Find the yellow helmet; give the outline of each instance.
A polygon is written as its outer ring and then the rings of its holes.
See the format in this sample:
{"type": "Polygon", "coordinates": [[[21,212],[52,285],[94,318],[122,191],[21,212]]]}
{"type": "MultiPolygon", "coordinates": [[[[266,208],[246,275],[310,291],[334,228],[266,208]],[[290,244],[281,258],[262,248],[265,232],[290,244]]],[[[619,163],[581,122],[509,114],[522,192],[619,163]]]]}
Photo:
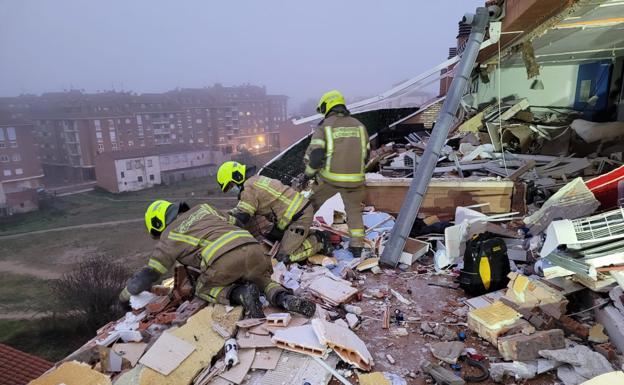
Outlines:
{"type": "Polygon", "coordinates": [[[168,221],[166,220],[168,219],[171,220],[173,215],[172,210],[169,210],[169,214],[170,218],[167,218],[168,209],[174,205],[170,202],[163,200],[157,200],[150,204],[145,214],[145,223],[148,231],[152,236],[157,237],[165,230],[168,221]]]}
{"type": "Polygon", "coordinates": [[[242,185],[245,181],[246,169],[246,165],[233,161],[227,161],[222,164],[219,168],[217,172],[217,181],[221,188],[223,192],[227,191],[231,188],[233,183],[238,185],[242,185]]]}
{"type": "Polygon", "coordinates": [[[340,92],[336,90],[332,90],[324,94],[320,99],[317,108],[317,112],[326,115],[330,112],[332,108],[338,105],[347,105],[343,96],[340,92]]]}

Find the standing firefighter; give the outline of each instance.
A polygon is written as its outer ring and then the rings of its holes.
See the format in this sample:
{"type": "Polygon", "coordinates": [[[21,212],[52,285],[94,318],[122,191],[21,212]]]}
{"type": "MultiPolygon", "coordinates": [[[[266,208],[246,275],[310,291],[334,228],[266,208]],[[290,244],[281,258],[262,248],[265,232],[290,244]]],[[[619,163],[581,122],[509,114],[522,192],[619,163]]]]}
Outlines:
{"type": "Polygon", "coordinates": [[[251,317],[258,318],[264,317],[259,296],[259,288],[263,291],[270,303],[311,317],[315,311],[314,303],[293,295],[279,284],[271,280],[272,266],[262,247],[249,232],[229,224],[224,216],[207,204],[201,204],[189,209],[186,204],[175,204],[162,200],[157,200],[150,205],[145,215],[145,220],[148,232],[159,241],[146,266],[131,278],[120,295],[120,299],[127,302],[130,297],[148,289],[177,262],[201,271],[196,283],[195,295],[211,303],[242,305],[251,317]]]}
{"type": "Polygon", "coordinates": [[[361,122],[349,115],[344,98],[340,92],[333,90],[323,95],[320,100],[317,111],[325,116],[313,133],[310,144],[306,151],[304,159],[306,164],[305,175],[309,178],[316,176],[311,203],[316,211],[327,199],[339,192],[345,205],[350,236],[350,248],[355,257],[360,257],[364,244],[363,239],[365,234],[361,210],[361,203],[364,197],[365,167],[370,148],[367,130],[361,122]]]}
{"type": "Polygon", "coordinates": [[[229,161],[222,164],[217,173],[217,181],[224,193],[235,186],[239,188],[239,201],[236,207],[230,211],[231,222],[239,226],[245,226],[254,215],[261,215],[273,222],[272,238],[281,240],[280,248],[276,257],[279,261],[288,262],[297,262],[302,261],[324,249],[326,253],[330,253],[328,240],[322,232],[310,233],[314,212],[308,200],[301,194],[277,180],[261,176],[253,176],[253,168],[237,162],[229,161]]]}

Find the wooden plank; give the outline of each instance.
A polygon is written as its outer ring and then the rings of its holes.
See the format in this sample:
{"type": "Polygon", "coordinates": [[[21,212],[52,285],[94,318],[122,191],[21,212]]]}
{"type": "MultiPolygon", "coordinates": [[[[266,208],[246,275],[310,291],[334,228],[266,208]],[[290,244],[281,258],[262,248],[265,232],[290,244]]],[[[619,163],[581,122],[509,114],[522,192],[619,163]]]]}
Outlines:
{"type": "Polygon", "coordinates": [[[477,132],[483,127],[483,123],[484,113],[483,111],[477,114],[462,124],[458,129],[459,132],[477,132]]]}
{"type": "MultiPolygon", "coordinates": [[[[450,217],[454,217],[456,206],[468,206],[476,204],[489,203],[484,209],[486,213],[506,213],[511,211],[512,196],[514,189],[514,181],[491,181],[453,180],[444,180],[434,179],[430,183],[422,203],[420,213],[427,215],[434,215],[450,217]]],[[[412,178],[387,178],[383,179],[367,180],[366,185],[365,204],[375,206],[376,210],[395,214],[399,212],[412,178]]]]}
{"type": "Polygon", "coordinates": [[[512,173],[508,178],[509,180],[514,181],[521,177],[523,175],[530,170],[535,167],[536,163],[535,160],[529,160],[529,161],[512,173]]]}
{"type": "Polygon", "coordinates": [[[527,99],[525,97],[506,111],[502,113],[500,119],[503,120],[508,120],[521,111],[527,109],[530,105],[527,99]]]}

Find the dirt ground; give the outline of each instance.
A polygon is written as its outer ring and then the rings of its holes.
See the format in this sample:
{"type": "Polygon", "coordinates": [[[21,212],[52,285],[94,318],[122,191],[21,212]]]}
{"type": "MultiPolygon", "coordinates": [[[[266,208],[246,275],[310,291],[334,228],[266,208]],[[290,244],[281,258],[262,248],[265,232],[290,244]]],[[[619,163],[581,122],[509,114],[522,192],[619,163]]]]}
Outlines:
{"type": "MultiPolygon", "coordinates": [[[[96,255],[111,258],[122,263],[130,269],[136,269],[143,265],[155,243],[145,231],[142,218],[136,218],[138,211],[144,210],[145,201],[152,199],[157,192],[148,190],[141,195],[135,192],[133,198],[139,201],[131,204],[140,208],[126,213],[123,208],[132,203],[102,200],[102,196],[94,192],[59,198],[63,200],[58,216],[49,211],[41,213],[30,213],[24,216],[16,216],[4,220],[4,227],[0,231],[0,307],[2,319],[14,319],[22,315],[28,318],[47,312],[46,306],[50,301],[44,294],[49,280],[58,278],[86,257],[96,255]],[[110,223],[102,219],[109,219],[115,217],[111,213],[125,213],[121,221],[110,223]],[[42,222],[37,224],[35,215],[40,215],[42,222]],[[64,220],[66,215],[71,220],[64,220]]],[[[209,200],[214,207],[222,209],[231,207],[236,200],[219,194],[209,200]]],[[[185,197],[191,188],[199,189],[196,182],[178,194],[185,197]]],[[[200,201],[188,200],[191,205],[200,201]]]]}
{"type": "MultiPolygon", "coordinates": [[[[369,272],[360,275],[360,280],[364,278],[364,298],[359,302],[352,302],[363,309],[363,323],[356,333],[365,342],[375,361],[374,371],[395,373],[402,376],[409,385],[425,385],[430,377],[421,373],[420,363],[423,359],[438,362],[430,353],[429,344],[441,341],[421,332],[420,326],[423,321],[444,323],[446,318],[454,318],[460,323],[466,323],[466,317],[458,317],[452,314],[461,304],[464,294],[461,290],[429,285],[431,283],[452,284],[452,277],[426,274],[419,274],[414,271],[403,272],[399,270],[383,269],[383,273],[376,275],[369,272]],[[409,332],[408,336],[396,337],[391,332],[399,326],[393,325],[387,330],[382,328],[382,312],[387,304],[393,312],[397,308],[403,313],[407,321],[405,327],[409,332]],[[382,299],[376,299],[374,295],[376,291],[388,292],[391,287],[410,301],[410,306],[399,302],[391,293],[382,299]],[[390,353],[396,364],[391,364],[385,356],[390,353]],[[410,372],[417,377],[411,379],[410,372]]],[[[463,331],[466,335],[466,346],[474,348],[480,354],[487,356],[490,361],[495,362],[501,360],[497,349],[486,341],[482,340],[466,326],[447,325],[456,333],[463,331]]],[[[548,373],[526,382],[518,382],[510,378],[506,379],[505,384],[550,385],[557,382],[556,375],[548,373]]],[[[479,374],[476,370],[461,363],[461,376],[479,374]]],[[[495,384],[493,380],[489,379],[478,384],[488,385],[495,384]]],[[[354,375],[348,379],[356,385],[358,378],[354,375]]],[[[341,383],[334,379],[331,385],[337,385],[341,383]]],[[[448,369],[450,365],[443,364],[448,369]]]]}

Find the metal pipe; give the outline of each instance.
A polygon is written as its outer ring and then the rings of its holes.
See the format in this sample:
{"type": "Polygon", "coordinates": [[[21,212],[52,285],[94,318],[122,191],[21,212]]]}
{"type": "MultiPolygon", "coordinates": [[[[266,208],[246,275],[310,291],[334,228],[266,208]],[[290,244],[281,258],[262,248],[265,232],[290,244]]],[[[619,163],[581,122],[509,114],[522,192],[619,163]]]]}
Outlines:
{"type": "Polygon", "coordinates": [[[385,265],[395,267],[398,263],[400,256],[413,225],[437,163],[440,156],[440,152],[446,140],[460,104],[460,100],[466,89],[482,43],[489,20],[489,13],[487,8],[481,7],[476,10],[476,15],[465,15],[464,23],[472,25],[472,29],[453,81],[441,110],[438,116],[437,121],[412,181],[406,197],[403,202],[394,228],[381,256],[381,262],[385,265]]]}

